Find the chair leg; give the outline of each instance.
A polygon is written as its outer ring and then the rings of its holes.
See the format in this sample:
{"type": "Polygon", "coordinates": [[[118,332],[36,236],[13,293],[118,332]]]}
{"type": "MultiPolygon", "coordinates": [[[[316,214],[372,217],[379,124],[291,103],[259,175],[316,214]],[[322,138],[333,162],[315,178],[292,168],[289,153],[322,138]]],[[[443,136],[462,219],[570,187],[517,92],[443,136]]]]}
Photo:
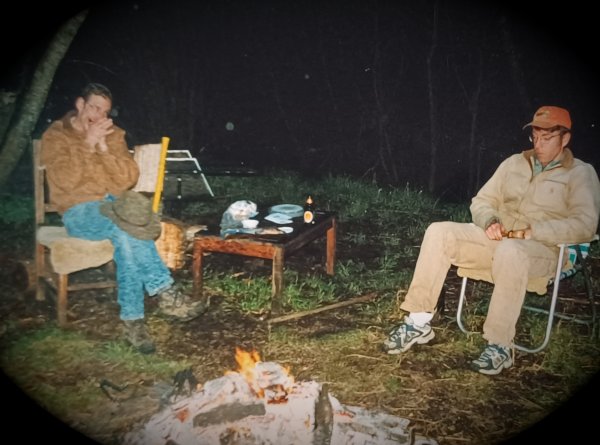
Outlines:
{"type": "Polygon", "coordinates": [[[464,326],[462,320],[462,311],[463,307],[466,297],[467,277],[463,277],[462,282],[457,311],[456,317],[457,323],[461,331],[468,334],[469,332],[464,326]]]}
{"type": "Polygon", "coordinates": [[[530,348],[521,345],[513,344],[514,348],[524,352],[535,353],[542,351],[548,344],[551,334],[553,324],[555,309],[557,301],[560,279],[566,245],[562,244],[560,248],[554,282],[550,308],[548,314],[546,329],[543,342],[538,347],[530,348]]]}
{"type": "Polygon", "coordinates": [[[555,313],[555,309],[558,298],[557,299],[559,285],[557,280],[554,284],[550,308],[548,311],[532,307],[524,306],[524,309],[531,311],[536,312],[547,314],[548,317],[543,341],[539,346],[530,348],[525,346],[514,343],[513,345],[515,349],[525,352],[532,353],[536,353],[541,351],[546,348],[549,342],[551,336],[553,324],[555,313]]]}
{"type": "MultiPolygon", "coordinates": [[[[114,259],[108,263],[107,264],[107,272],[114,276],[115,282],[116,284],[116,267],[114,259]]],[[[117,286],[115,283],[115,285],[112,289],[113,295],[115,298],[117,295],[117,286]]]]}
{"type": "Polygon", "coordinates": [[[68,302],[67,298],[68,286],[68,274],[59,274],[57,281],[57,318],[59,327],[63,327],[66,326],[67,320],[67,308],[68,302]]]}
{"type": "MultiPolygon", "coordinates": [[[[516,344],[513,345],[515,349],[526,352],[533,353],[539,352],[547,346],[550,338],[554,315],[558,292],[558,280],[554,284],[554,288],[552,297],[550,310],[548,312],[548,320],[544,339],[541,345],[535,348],[530,348],[516,344]]],[[[466,334],[473,333],[464,326],[462,319],[462,312],[466,298],[467,277],[463,277],[456,316],[457,323],[461,331],[466,334]]],[[[526,309],[536,309],[527,307],[526,309]]]]}
{"type": "Polygon", "coordinates": [[[45,263],[45,246],[36,243],[35,252],[35,272],[36,300],[41,301],[45,300],[45,283],[41,283],[44,281],[45,263]]]}
{"type": "Polygon", "coordinates": [[[583,273],[586,292],[591,308],[592,316],[591,323],[592,327],[591,338],[594,339],[599,335],[598,331],[597,312],[596,308],[594,295],[591,283],[590,273],[587,267],[586,261],[583,257],[579,245],[576,246],[577,255],[578,259],[577,260],[580,265],[581,269],[583,273]]]}

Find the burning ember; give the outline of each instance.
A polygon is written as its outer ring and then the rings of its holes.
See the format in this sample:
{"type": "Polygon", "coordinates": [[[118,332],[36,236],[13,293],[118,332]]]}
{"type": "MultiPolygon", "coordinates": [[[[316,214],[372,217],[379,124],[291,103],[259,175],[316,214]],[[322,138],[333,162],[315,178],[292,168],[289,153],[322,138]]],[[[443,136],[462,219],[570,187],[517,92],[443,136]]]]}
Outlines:
{"type": "MultiPolygon", "coordinates": [[[[283,403],[287,401],[287,395],[291,391],[294,384],[294,379],[289,373],[289,368],[284,368],[279,364],[272,362],[261,362],[259,353],[256,351],[247,352],[238,347],[236,351],[235,359],[238,364],[238,368],[237,372],[242,375],[256,396],[265,399],[267,403],[283,403]]],[[[224,375],[231,375],[233,371],[227,371],[224,375]]]]}
{"type": "Polygon", "coordinates": [[[371,412],[359,407],[344,406],[328,392],[327,387],[316,382],[295,382],[288,369],[274,362],[263,362],[256,351],[248,352],[236,347],[237,371],[227,371],[223,377],[208,381],[190,396],[167,405],[139,428],[127,434],[122,443],[126,445],[275,445],[283,444],[296,445],[392,445],[396,444],[415,445],[438,445],[435,440],[416,435],[408,428],[409,420],[378,412],[371,412]]]}

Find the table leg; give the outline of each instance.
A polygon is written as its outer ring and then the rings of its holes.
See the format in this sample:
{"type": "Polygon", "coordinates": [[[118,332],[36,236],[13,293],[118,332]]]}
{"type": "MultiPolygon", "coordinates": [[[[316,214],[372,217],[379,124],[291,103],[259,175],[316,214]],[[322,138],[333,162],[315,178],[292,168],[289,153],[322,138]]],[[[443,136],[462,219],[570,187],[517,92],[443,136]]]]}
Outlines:
{"type": "Polygon", "coordinates": [[[326,270],[328,275],[334,275],[334,269],[336,258],[336,243],[337,223],[335,217],[332,221],[332,226],[327,231],[327,247],[326,270]]]}
{"type": "Polygon", "coordinates": [[[272,288],[271,311],[272,314],[280,313],[282,309],[282,302],[283,274],[284,256],[284,252],[282,248],[275,248],[272,261],[272,288]]]}
{"type": "Polygon", "coordinates": [[[202,298],[203,276],[203,266],[202,262],[203,258],[203,249],[198,246],[194,246],[193,253],[193,263],[192,267],[193,285],[193,294],[194,298],[202,298]]]}

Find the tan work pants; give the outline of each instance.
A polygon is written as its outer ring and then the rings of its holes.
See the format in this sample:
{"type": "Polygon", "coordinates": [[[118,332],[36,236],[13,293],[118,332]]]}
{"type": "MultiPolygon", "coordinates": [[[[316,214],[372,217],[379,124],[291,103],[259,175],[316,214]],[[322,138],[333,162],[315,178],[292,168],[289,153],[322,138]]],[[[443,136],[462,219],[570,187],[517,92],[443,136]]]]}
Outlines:
{"type": "Polygon", "coordinates": [[[484,328],[483,337],[490,343],[511,347],[515,334],[515,328],[523,303],[529,277],[539,277],[550,276],[554,274],[558,258],[558,249],[553,249],[537,241],[518,239],[489,240],[483,229],[471,223],[437,222],[430,225],[426,231],[416,265],[412,281],[401,309],[410,312],[430,312],[434,311],[450,266],[477,269],[490,269],[494,282],[494,287],[484,328]]]}

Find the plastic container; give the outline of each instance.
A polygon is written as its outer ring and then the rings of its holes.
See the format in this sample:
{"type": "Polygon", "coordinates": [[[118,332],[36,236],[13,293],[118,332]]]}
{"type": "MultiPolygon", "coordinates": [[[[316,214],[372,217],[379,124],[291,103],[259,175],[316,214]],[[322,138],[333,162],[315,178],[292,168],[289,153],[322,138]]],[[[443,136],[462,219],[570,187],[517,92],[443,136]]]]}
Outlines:
{"type": "Polygon", "coordinates": [[[252,229],[256,228],[258,225],[259,221],[254,219],[247,219],[242,221],[243,228],[252,229]]]}

